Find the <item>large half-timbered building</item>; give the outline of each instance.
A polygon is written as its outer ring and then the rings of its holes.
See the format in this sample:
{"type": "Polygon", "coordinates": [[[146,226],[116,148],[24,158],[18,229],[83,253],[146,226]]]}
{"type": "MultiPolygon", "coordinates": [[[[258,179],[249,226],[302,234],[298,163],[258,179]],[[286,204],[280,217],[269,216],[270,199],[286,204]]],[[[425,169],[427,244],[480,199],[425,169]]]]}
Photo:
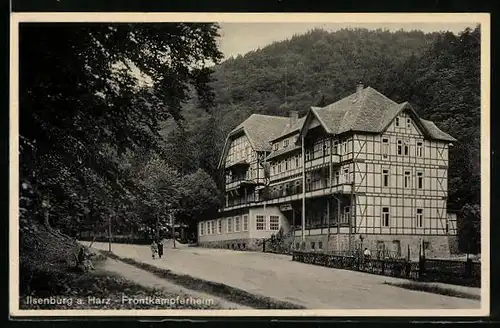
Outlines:
{"type": "Polygon", "coordinates": [[[293,239],[292,248],[297,249],[325,251],[352,250],[361,248],[384,249],[405,254],[408,246],[415,251],[423,244],[428,254],[447,255],[456,235],[456,218],[447,214],[448,148],[455,139],[441,130],[432,122],[420,118],[408,103],[396,103],[372,88],[359,85],[353,94],[325,107],[312,107],[304,117],[299,118],[297,112],[291,112],[289,117],[252,115],[228,134],[219,166],[225,180],[225,200],[218,219],[199,222],[198,242],[201,246],[231,248],[260,249],[259,241],[276,233],[280,228],[293,239]]]}

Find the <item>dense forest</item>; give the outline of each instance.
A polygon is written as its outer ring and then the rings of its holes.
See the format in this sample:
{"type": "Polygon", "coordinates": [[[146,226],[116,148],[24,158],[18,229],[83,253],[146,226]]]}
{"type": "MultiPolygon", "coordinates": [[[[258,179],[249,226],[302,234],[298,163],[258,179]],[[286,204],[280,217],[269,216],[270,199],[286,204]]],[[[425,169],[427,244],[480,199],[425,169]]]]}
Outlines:
{"type": "Polygon", "coordinates": [[[358,80],[376,89],[397,102],[409,101],[421,117],[435,122],[439,128],[459,139],[450,150],[449,191],[449,208],[460,213],[461,249],[477,250],[479,241],[480,183],[480,28],[465,30],[458,35],[448,32],[426,34],[420,31],[403,31],[391,32],[384,30],[346,29],[335,32],[315,30],[243,55],[226,60],[216,67],[211,82],[215,95],[215,105],[210,111],[203,110],[192,103],[186,105],[183,113],[184,121],[181,128],[175,128],[170,136],[171,148],[176,140],[180,140],[178,156],[173,158],[178,168],[187,163],[193,166],[188,170],[193,171],[199,168],[211,175],[216,182],[218,178],[215,167],[227,133],[252,113],[287,116],[290,110],[297,110],[303,116],[311,106],[326,105],[353,93],[358,80]]]}
{"type": "Polygon", "coordinates": [[[177,219],[193,226],[197,220],[215,215],[220,203],[220,177],[216,167],[227,133],[252,113],[286,116],[292,108],[304,115],[309,107],[326,105],[352,93],[358,80],[398,102],[409,101],[421,117],[432,120],[443,130],[459,140],[450,150],[449,207],[460,212],[464,244],[462,248],[479,245],[480,129],[480,31],[468,29],[459,34],[351,29],[330,32],[315,30],[223,62],[215,41],[218,37],[216,24],[174,24],[163,27],[145,24],[140,28],[123,24],[114,26],[43,30],[38,26],[22,30],[20,35],[21,91],[20,141],[21,151],[21,225],[29,228],[29,221],[35,218],[69,233],[73,229],[106,232],[109,217],[113,220],[114,233],[154,223],[159,218],[164,219],[173,211],[177,219]],[[129,72],[132,65],[147,77],[146,83],[129,72]],[[212,68],[201,64],[208,61],[216,63],[212,68]],[[56,77],[50,72],[61,72],[56,77]],[[172,55],[171,60],[161,60],[172,55]]]}

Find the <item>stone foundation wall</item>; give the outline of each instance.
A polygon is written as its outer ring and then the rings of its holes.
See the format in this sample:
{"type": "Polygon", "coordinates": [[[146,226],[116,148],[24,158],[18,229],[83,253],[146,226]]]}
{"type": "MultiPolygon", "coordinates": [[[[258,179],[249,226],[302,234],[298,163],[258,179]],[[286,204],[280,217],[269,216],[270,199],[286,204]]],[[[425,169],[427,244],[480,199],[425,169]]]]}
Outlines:
{"type": "MultiPolygon", "coordinates": [[[[385,235],[369,234],[363,235],[362,243],[358,234],[352,234],[351,239],[352,249],[368,248],[373,251],[382,248],[382,243],[386,251],[389,251],[394,254],[398,252],[401,256],[406,257],[408,252],[408,245],[410,248],[410,257],[414,259],[419,257],[419,253],[422,238],[426,247],[425,252],[426,258],[445,257],[449,257],[451,253],[455,252],[455,236],[430,236],[408,235],[385,235]]],[[[349,248],[349,235],[343,234],[333,234],[328,238],[326,234],[322,235],[306,236],[303,251],[347,251],[349,248]]],[[[295,238],[292,244],[293,249],[301,248],[301,236],[295,238]]]]}
{"type": "Polygon", "coordinates": [[[262,247],[263,239],[247,238],[242,239],[236,239],[219,241],[201,242],[199,244],[200,247],[210,248],[227,249],[239,250],[256,251],[262,251],[263,245],[262,247]]]}

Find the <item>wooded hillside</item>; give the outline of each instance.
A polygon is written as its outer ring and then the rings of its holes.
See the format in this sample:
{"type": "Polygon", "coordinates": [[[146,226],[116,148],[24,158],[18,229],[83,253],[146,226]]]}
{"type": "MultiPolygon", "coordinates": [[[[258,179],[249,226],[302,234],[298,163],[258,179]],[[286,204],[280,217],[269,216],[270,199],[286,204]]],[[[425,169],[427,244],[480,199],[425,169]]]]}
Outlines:
{"type": "Polygon", "coordinates": [[[354,92],[356,83],[361,80],[365,86],[371,86],[397,102],[409,101],[421,117],[434,121],[438,127],[459,140],[450,150],[449,195],[449,208],[460,211],[467,224],[461,229],[468,232],[464,240],[472,240],[472,245],[477,243],[479,222],[480,160],[480,33],[479,27],[473,30],[466,30],[458,35],[451,33],[439,33],[425,34],[419,31],[405,32],[373,31],[361,29],[350,30],[346,29],[332,33],[321,30],[315,30],[240,56],[226,60],[215,68],[212,85],[215,93],[215,107],[207,113],[190,103],[184,110],[184,131],[191,146],[183,149],[190,149],[193,157],[190,163],[196,163],[216,179],[215,167],[227,133],[252,113],[287,116],[290,109],[297,110],[304,116],[310,106],[322,106],[340,99],[354,92]]]}

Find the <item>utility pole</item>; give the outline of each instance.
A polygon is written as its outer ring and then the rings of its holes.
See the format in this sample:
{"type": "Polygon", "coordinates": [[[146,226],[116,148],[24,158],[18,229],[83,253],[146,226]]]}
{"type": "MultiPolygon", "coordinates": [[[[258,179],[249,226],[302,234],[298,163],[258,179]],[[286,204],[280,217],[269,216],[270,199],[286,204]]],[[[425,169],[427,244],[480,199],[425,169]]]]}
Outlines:
{"type": "Polygon", "coordinates": [[[108,246],[108,251],[111,252],[111,237],[112,239],[111,234],[111,215],[108,215],[108,235],[109,239],[108,246]]]}
{"type": "Polygon", "coordinates": [[[175,250],[176,246],[175,231],[175,215],[172,215],[172,211],[170,211],[171,222],[172,226],[173,247],[175,250]]]}
{"type": "Polygon", "coordinates": [[[306,199],[306,187],[305,166],[305,143],[304,145],[305,140],[304,135],[301,136],[302,156],[302,163],[303,167],[302,174],[302,188],[303,186],[302,195],[302,214],[301,212],[302,220],[302,235],[301,239],[303,244],[305,243],[305,221],[306,215],[305,211],[306,203],[305,205],[306,199]]]}
{"type": "Polygon", "coordinates": [[[156,219],[156,239],[158,243],[159,240],[159,215],[157,212],[156,219]]]}

